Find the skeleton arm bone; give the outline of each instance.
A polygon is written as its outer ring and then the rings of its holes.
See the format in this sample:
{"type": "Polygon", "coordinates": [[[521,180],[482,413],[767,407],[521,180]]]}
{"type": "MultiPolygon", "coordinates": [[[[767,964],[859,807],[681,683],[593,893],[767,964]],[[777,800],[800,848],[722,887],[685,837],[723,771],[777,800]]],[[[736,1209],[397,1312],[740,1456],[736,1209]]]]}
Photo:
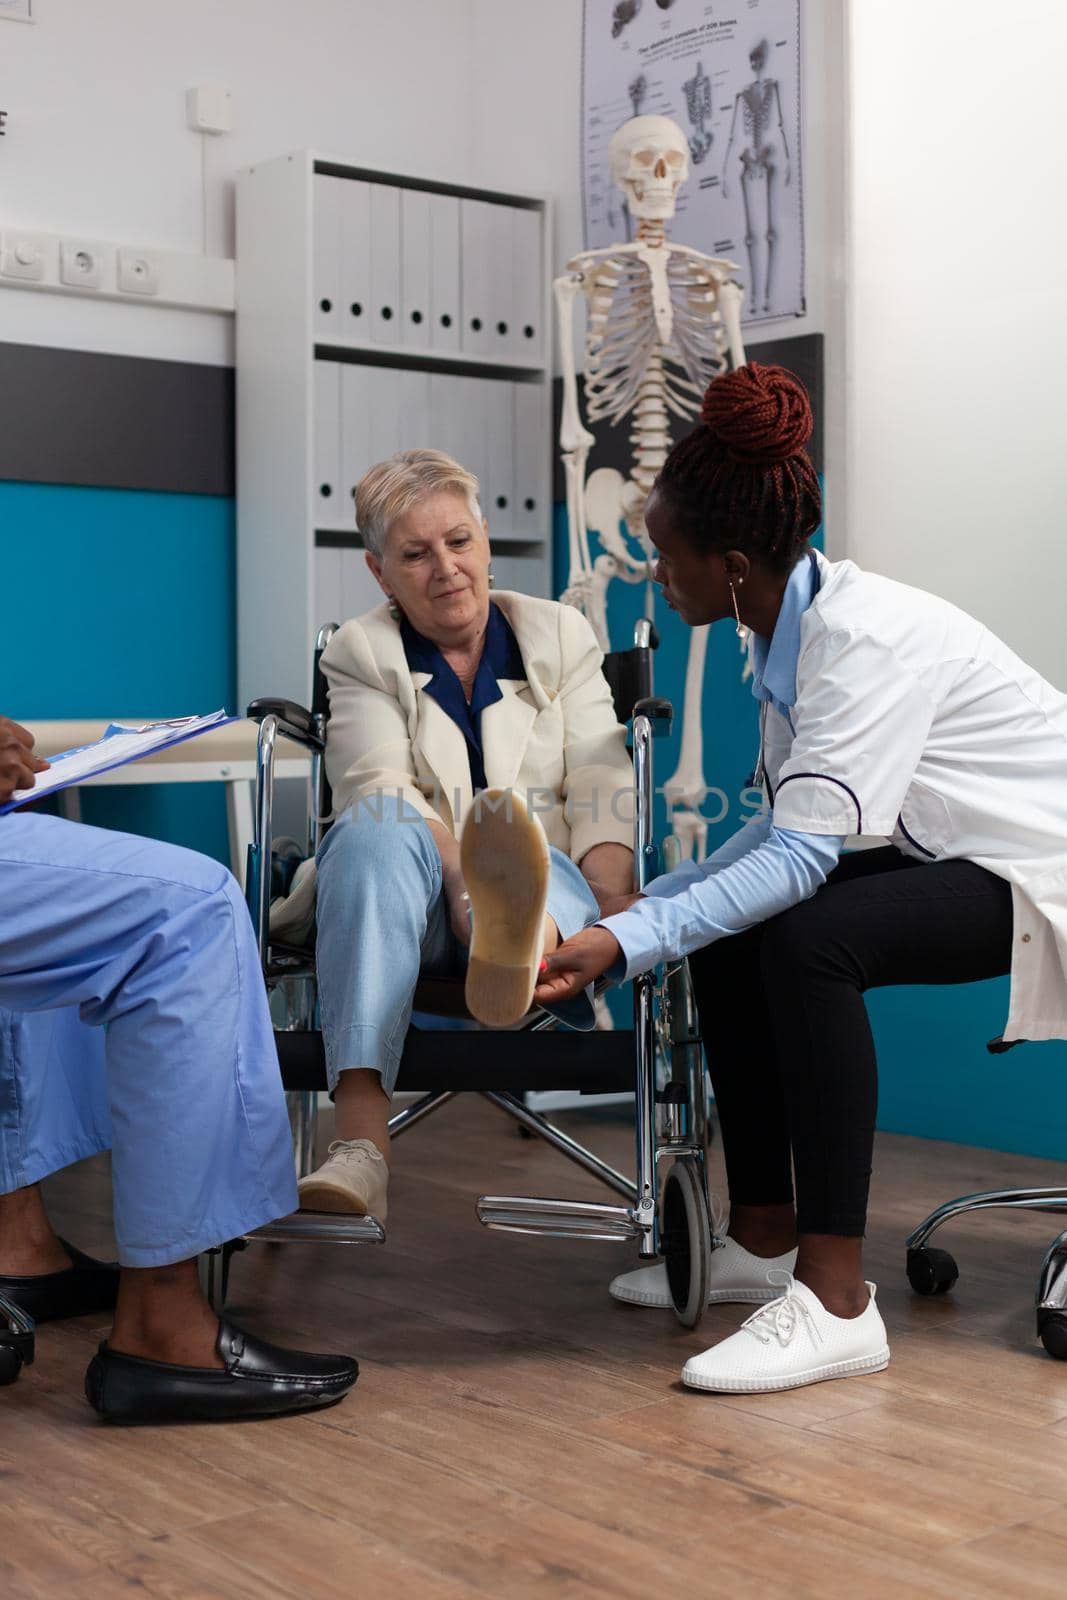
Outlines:
{"type": "Polygon", "coordinates": [[[742,99],[742,93],[737,93],[732,114],[730,131],[723,162],[722,175],[722,192],[723,198],[728,198],[727,173],[729,160],[734,140],[738,112],[742,99]]]}
{"type": "Polygon", "coordinates": [[[778,127],[786,160],[786,166],[784,180],[786,187],[791,183],[791,159],[784,128],[784,120],[781,105],[778,84],[775,80],[774,91],[778,122],[778,127]]]}
{"type": "Polygon", "coordinates": [[[582,425],[580,412],[573,344],[573,303],[583,286],[582,277],[575,272],[557,278],[553,285],[557,308],[563,388],[560,442],[566,481],[570,567],[568,582],[572,587],[582,575],[592,571],[584,515],[585,463],[596,438],[582,425]]]}
{"type": "Polygon", "coordinates": [[[743,300],[743,290],[733,281],[721,285],[719,292],[719,306],[727,336],[732,366],[735,370],[745,364],[746,356],[743,341],[741,322],[741,311],[743,300]]]}

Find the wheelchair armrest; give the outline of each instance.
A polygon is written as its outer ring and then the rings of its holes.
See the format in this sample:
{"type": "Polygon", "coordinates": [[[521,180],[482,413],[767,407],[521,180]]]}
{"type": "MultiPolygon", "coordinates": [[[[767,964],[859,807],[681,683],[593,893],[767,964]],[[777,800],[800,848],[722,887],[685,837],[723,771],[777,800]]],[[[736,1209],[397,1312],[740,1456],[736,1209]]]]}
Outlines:
{"type": "Polygon", "coordinates": [[[653,737],[661,737],[670,733],[673,719],[673,707],[671,702],[661,697],[649,697],[639,700],[633,707],[633,717],[646,716],[652,725],[653,737]]]}
{"type": "Polygon", "coordinates": [[[246,716],[260,724],[270,715],[277,719],[280,734],[315,752],[323,752],[324,742],[316,730],[314,715],[309,709],[289,700],[269,698],[258,698],[247,706],[246,716]]]}

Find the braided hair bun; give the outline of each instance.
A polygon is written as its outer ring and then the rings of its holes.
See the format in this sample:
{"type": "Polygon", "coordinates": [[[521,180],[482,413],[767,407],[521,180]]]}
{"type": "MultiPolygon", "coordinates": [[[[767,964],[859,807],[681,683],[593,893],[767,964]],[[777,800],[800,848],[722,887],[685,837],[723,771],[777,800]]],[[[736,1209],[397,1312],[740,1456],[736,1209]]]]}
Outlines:
{"type": "Polygon", "coordinates": [[[681,534],[701,551],[739,550],[779,570],[789,571],[822,521],[819,479],[805,448],[814,424],[808,395],[799,380],[782,366],[764,366],[754,362],[713,379],[706,391],[701,410],[701,424],[673,447],[656,481],[656,493],[671,507],[672,519],[681,534]]]}
{"type": "Polygon", "coordinates": [[[812,435],[813,421],[809,399],[801,383],[781,365],[764,366],[754,362],[714,379],[705,393],[701,413],[702,423],[724,444],[733,460],[763,465],[784,461],[804,448],[812,435]]]}

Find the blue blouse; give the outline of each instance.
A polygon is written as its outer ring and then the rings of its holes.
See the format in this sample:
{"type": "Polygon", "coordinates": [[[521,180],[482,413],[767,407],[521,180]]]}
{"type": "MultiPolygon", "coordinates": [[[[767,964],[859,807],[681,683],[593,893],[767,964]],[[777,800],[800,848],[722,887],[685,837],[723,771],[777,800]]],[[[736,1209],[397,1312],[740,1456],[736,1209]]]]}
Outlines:
{"type": "Polygon", "coordinates": [[[436,645],[417,631],[403,614],[400,623],[401,635],[409,670],[430,674],[430,680],[424,687],[460,730],[466,740],[472,787],[475,793],[487,787],[481,733],[481,715],[483,708],[503,698],[498,679],[526,681],[526,671],[515,635],[502,611],[491,601],[484,647],[468,703],[459,679],[436,645]]]}

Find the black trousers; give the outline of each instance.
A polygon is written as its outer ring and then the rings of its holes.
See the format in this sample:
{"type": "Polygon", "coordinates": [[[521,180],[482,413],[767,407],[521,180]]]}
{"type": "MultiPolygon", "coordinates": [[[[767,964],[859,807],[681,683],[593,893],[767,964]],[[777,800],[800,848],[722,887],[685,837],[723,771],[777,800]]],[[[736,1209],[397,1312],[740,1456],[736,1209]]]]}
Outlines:
{"type": "Polygon", "coordinates": [[[789,1203],[795,1196],[799,1231],[857,1237],[864,1234],[877,1102],[877,1060],[863,996],[866,989],[897,984],[957,984],[1003,975],[1010,970],[1013,916],[1010,884],[969,861],[918,862],[890,846],[846,855],[813,898],[739,935],[720,940],[689,957],[721,1130],[732,1203],[753,1205],[789,1203]]]}

